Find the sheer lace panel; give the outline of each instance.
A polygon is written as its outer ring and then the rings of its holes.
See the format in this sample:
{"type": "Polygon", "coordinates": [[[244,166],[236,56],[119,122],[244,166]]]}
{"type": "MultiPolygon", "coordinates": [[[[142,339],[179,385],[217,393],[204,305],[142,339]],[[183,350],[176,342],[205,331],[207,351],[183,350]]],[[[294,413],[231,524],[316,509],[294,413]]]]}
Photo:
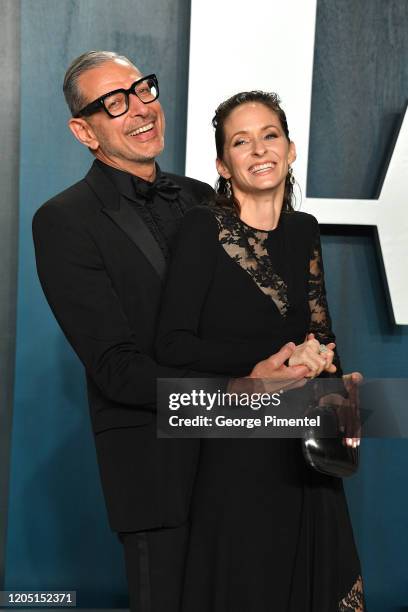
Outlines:
{"type": "MultiPolygon", "coordinates": [[[[315,241],[311,254],[309,269],[308,298],[311,315],[309,331],[315,334],[316,339],[321,343],[326,344],[336,341],[332,329],[332,325],[327,303],[321,247],[319,230],[317,230],[315,241]]],[[[341,368],[337,350],[335,349],[333,362],[337,369],[336,376],[342,375],[341,368]]]]}
{"type": "Polygon", "coordinates": [[[354,584],[352,588],[347,595],[343,598],[339,604],[339,612],[364,612],[364,606],[363,587],[362,578],[360,575],[357,580],[354,584]]]}
{"type": "Polygon", "coordinates": [[[309,271],[309,295],[308,295],[311,317],[310,332],[314,333],[320,341],[326,343],[331,341],[332,332],[331,329],[331,322],[328,310],[325,287],[323,266],[319,233],[317,233],[315,243],[312,250],[309,271]]]}
{"type": "Polygon", "coordinates": [[[287,293],[287,286],[285,282],[273,269],[265,244],[268,237],[268,232],[254,229],[242,223],[233,211],[214,206],[213,210],[219,226],[219,241],[228,255],[244,270],[250,275],[261,291],[272,299],[282,316],[286,317],[289,305],[287,293]]]}

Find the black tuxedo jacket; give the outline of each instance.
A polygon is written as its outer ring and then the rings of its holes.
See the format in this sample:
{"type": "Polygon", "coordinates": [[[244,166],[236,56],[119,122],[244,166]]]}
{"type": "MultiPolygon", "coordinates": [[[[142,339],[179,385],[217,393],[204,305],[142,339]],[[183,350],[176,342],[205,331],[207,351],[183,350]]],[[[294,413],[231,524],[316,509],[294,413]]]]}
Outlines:
{"type": "MultiPolygon", "coordinates": [[[[153,352],[162,284],[157,268],[149,254],[141,249],[136,232],[138,216],[95,162],[86,177],[43,205],[34,216],[33,231],[38,275],[49,304],[65,335],[85,367],[92,424],[95,434],[97,454],[110,523],[115,531],[128,531],[180,524],[187,519],[189,498],[198,454],[198,440],[156,439],[155,415],[156,378],[186,376],[188,372],[158,365],[155,361],[153,352]]],[[[187,208],[202,202],[214,195],[211,187],[198,181],[174,175],[165,175],[181,187],[180,196],[187,208]]],[[[157,254],[158,246],[146,228],[148,236],[143,248],[157,254]]]]}

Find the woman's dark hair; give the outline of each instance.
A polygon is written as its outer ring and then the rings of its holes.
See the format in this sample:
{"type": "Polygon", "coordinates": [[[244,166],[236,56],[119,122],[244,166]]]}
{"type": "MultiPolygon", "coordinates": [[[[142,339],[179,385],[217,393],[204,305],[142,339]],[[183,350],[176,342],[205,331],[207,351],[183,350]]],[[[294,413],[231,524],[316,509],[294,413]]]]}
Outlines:
{"type": "MultiPolygon", "coordinates": [[[[216,150],[218,159],[223,160],[225,137],[224,125],[226,120],[233,110],[239,106],[246,103],[255,102],[261,103],[274,112],[278,117],[287,140],[290,142],[289,132],[285,113],[280,105],[280,100],[277,94],[255,90],[256,91],[243,92],[237,93],[220,104],[216,110],[212,120],[212,124],[215,129],[215,138],[216,150]]],[[[239,211],[239,203],[233,196],[228,196],[227,184],[227,180],[220,175],[215,186],[216,194],[216,204],[221,206],[234,207],[239,211]]],[[[283,204],[282,210],[289,212],[294,212],[293,201],[293,185],[291,181],[291,174],[289,171],[286,177],[283,204]]]]}

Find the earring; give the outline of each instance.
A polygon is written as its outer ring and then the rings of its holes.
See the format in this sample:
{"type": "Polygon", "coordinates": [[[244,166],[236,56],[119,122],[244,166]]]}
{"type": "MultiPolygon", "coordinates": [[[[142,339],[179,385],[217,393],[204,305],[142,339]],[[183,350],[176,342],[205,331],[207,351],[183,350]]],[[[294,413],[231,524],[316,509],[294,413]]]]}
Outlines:
{"type": "Polygon", "coordinates": [[[288,172],[289,176],[289,180],[292,185],[294,185],[296,181],[295,180],[295,179],[292,167],[290,166],[289,165],[288,172]]]}
{"type": "Polygon", "coordinates": [[[225,183],[225,190],[226,196],[229,200],[230,199],[232,198],[232,194],[231,183],[229,179],[227,179],[225,183]]]}

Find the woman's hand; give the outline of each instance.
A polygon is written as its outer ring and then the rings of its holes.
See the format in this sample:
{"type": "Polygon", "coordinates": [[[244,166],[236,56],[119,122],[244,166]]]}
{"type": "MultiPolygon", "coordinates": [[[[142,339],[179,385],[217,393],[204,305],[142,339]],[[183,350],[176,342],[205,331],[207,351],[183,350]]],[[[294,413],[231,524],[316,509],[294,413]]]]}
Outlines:
{"type": "MultiPolygon", "coordinates": [[[[344,443],[355,448],[360,445],[361,428],[360,417],[359,385],[363,382],[363,375],[357,371],[352,373],[343,375],[343,381],[348,392],[351,409],[356,423],[356,420],[358,424],[357,431],[357,435],[360,437],[346,438],[344,439],[344,443]]],[[[356,433],[355,429],[353,433],[356,433]]]]}
{"type": "MultiPolygon", "coordinates": [[[[335,373],[337,370],[336,366],[333,364],[334,352],[336,345],[334,342],[331,342],[326,345],[320,344],[319,347],[319,351],[320,355],[326,359],[326,365],[323,370],[329,373],[335,373]],[[322,350],[322,347],[325,347],[326,350],[322,350]]],[[[307,340],[316,339],[313,333],[307,334],[307,340]]]]}
{"type": "Polygon", "coordinates": [[[335,344],[331,343],[324,345],[325,349],[322,352],[322,345],[315,338],[313,334],[309,334],[304,343],[298,345],[289,360],[289,366],[293,366],[304,365],[308,367],[309,373],[305,377],[312,378],[317,376],[323,371],[334,373],[336,369],[332,362],[333,362],[335,344]]]}

